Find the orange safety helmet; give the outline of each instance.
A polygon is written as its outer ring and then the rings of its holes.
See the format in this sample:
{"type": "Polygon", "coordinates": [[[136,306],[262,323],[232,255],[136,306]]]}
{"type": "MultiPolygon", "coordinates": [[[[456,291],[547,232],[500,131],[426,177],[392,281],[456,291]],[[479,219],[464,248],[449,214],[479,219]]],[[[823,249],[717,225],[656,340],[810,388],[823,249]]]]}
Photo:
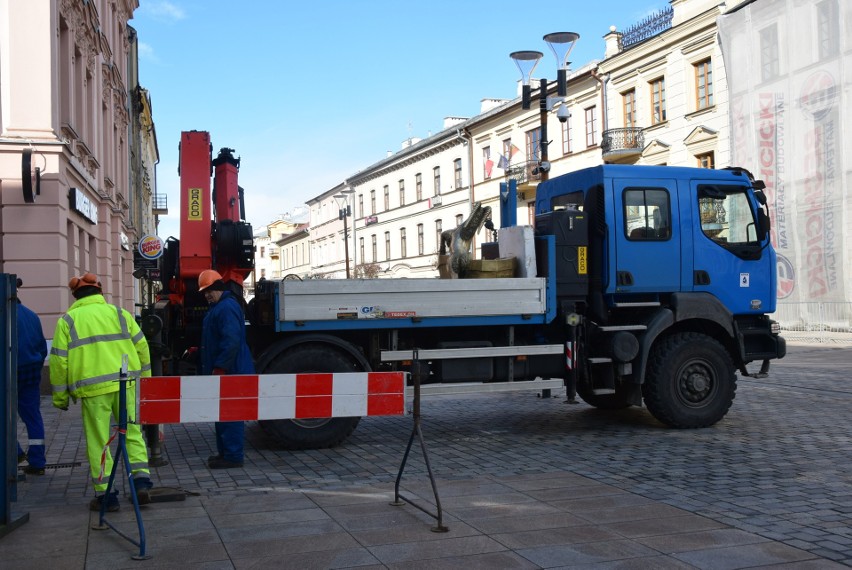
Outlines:
{"type": "Polygon", "coordinates": [[[69,281],[68,285],[72,292],[76,292],[80,288],[88,286],[95,287],[100,290],[102,287],[96,275],[88,272],[80,277],[74,277],[69,281]]]}
{"type": "Polygon", "coordinates": [[[202,291],[206,289],[212,285],[217,281],[222,281],[222,276],[217,271],[210,269],[201,272],[199,276],[198,281],[199,286],[198,290],[202,291]]]}

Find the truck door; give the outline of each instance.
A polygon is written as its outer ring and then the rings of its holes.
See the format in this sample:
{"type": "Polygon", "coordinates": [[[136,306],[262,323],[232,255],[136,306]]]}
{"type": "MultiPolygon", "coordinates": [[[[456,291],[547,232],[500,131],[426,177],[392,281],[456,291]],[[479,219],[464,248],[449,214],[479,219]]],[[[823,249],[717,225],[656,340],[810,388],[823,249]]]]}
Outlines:
{"type": "Polygon", "coordinates": [[[645,179],[638,181],[631,179],[615,179],[613,183],[615,224],[613,239],[615,246],[615,281],[610,281],[609,292],[622,293],[654,293],[679,291],[681,286],[680,274],[681,268],[681,238],[679,225],[671,221],[677,219],[678,197],[676,181],[664,179],[645,179]]]}
{"type": "Polygon", "coordinates": [[[693,290],[708,292],[714,295],[734,314],[764,313],[774,311],[775,271],[775,258],[772,248],[767,248],[768,237],[758,235],[757,205],[745,186],[727,183],[693,181],[692,204],[695,219],[700,219],[700,223],[694,224],[694,277],[693,290]]]}

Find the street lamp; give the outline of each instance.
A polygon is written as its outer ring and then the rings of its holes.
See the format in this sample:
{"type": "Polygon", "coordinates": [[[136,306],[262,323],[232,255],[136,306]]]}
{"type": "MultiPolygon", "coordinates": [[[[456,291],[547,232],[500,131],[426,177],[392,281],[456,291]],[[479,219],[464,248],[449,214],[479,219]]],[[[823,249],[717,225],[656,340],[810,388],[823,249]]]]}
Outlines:
{"type": "Polygon", "coordinates": [[[351,207],[349,203],[349,196],[354,193],[354,189],[348,188],[341,191],[341,193],[334,195],[333,198],[337,201],[339,208],[339,219],[342,219],[344,223],[344,249],[345,261],[346,279],[350,279],[350,264],[348,242],[348,217],[351,216],[351,207]]]}
{"type": "MultiPolygon", "coordinates": [[[[547,181],[550,168],[548,157],[547,115],[556,101],[560,101],[567,96],[567,73],[569,62],[568,57],[575,43],[579,38],[579,34],[572,32],[556,32],[545,35],[543,39],[550,47],[558,61],[557,78],[557,98],[547,98],[548,82],[545,78],[540,79],[539,85],[540,133],[541,138],[540,142],[539,163],[532,173],[540,175],[542,181],[547,181]]],[[[542,52],[526,50],[511,52],[510,57],[516,64],[522,75],[522,109],[530,109],[531,105],[532,88],[530,84],[532,74],[538,62],[543,56],[542,52]]]]}

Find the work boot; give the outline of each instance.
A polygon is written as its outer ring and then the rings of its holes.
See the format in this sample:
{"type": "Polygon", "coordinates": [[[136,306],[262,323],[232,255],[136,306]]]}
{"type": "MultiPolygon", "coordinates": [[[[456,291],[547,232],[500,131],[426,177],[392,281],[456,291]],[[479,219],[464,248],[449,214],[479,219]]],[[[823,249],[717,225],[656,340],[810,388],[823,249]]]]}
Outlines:
{"type": "Polygon", "coordinates": [[[207,462],[209,463],[209,462],[218,460],[223,459],[223,456],[220,454],[215,454],[217,455],[212,455],[207,458],[207,462]]]}
{"type": "MultiPolygon", "coordinates": [[[[108,496],[106,510],[109,512],[116,512],[121,508],[118,499],[118,492],[114,491],[108,496]]],[[[104,494],[95,497],[89,504],[90,510],[98,512],[101,510],[101,506],[104,499],[104,494]]]]}
{"type": "Polygon", "coordinates": [[[31,475],[45,475],[45,467],[37,467],[30,465],[28,465],[22,469],[24,473],[31,475]]]}
{"type": "MultiPolygon", "coordinates": [[[[149,504],[151,501],[149,490],[154,487],[149,477],[134,477],[134,485],[136,492],[137,500],[139,505],[149,504]]],[[[131,503],[132,501],[132,497],[130,497],[131,503]]]]}
{"type": "Polygon", "coordinates": [[[17,463],[19,464],[27,460],[27,457],[26,453],[19,453],[17,457],[17,463]]]}
{"type": "Polygon", "coordinates": [[[220,469],[239,468],[243,467],[243,462],[235,462],[227,460],[222,457],[214,457],[208,461],[208,469],[220,469]]]}

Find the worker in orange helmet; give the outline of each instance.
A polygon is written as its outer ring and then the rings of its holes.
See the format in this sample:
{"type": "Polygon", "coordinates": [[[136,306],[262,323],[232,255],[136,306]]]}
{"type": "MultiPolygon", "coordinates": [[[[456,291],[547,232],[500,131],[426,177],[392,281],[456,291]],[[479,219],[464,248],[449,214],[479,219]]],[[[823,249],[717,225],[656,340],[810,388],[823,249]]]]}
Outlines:
{"type": "MultiPolygon", "coordinates": [[[[104,500],[108,511],[117,511],[119,507],[116,491],[104,497],[113,463],[108,444],[112,415],[117,421],[120,413],[119,396],[122,361],[125,354],[128,359],[127,378],[133,380],[151,376],[149,345],[134,317],[126,310],[107,303],[102,294],[102,286],[95,274],[86,273],[80,277],[73,277],[68,284],[75,301],[57,323],[50,352],[49,363],[53,405],[62,410],[68,410],[69,398],[75,402],[80,398],[89,466],[96,497],[90,503],[90,510],[99,511],[104,500]]],[[[132,420],[135,407],[135,386],[128,382],[126,389],[126,404],[129,415],[126,433],[126,448],[139,504],[149,503],[151,484],[147,451],[139,424],[132,420]]]]}
{"type": "MultiPolygon", "coordinates": [[[[202,329],[200,371],[202,375],[252,374],[256,371],[246,339],[245,317],[241,306],[235,295],[228,290],[220,274],[213,270],[204,270],[199,276],[199,289],[204,295],[210,307],[203,320],[202,329]]],[[[208,468],[214,469],[240,468],[244,463],[244,422],[215,422],[217,454],[208,458],[208,468]]]]}

